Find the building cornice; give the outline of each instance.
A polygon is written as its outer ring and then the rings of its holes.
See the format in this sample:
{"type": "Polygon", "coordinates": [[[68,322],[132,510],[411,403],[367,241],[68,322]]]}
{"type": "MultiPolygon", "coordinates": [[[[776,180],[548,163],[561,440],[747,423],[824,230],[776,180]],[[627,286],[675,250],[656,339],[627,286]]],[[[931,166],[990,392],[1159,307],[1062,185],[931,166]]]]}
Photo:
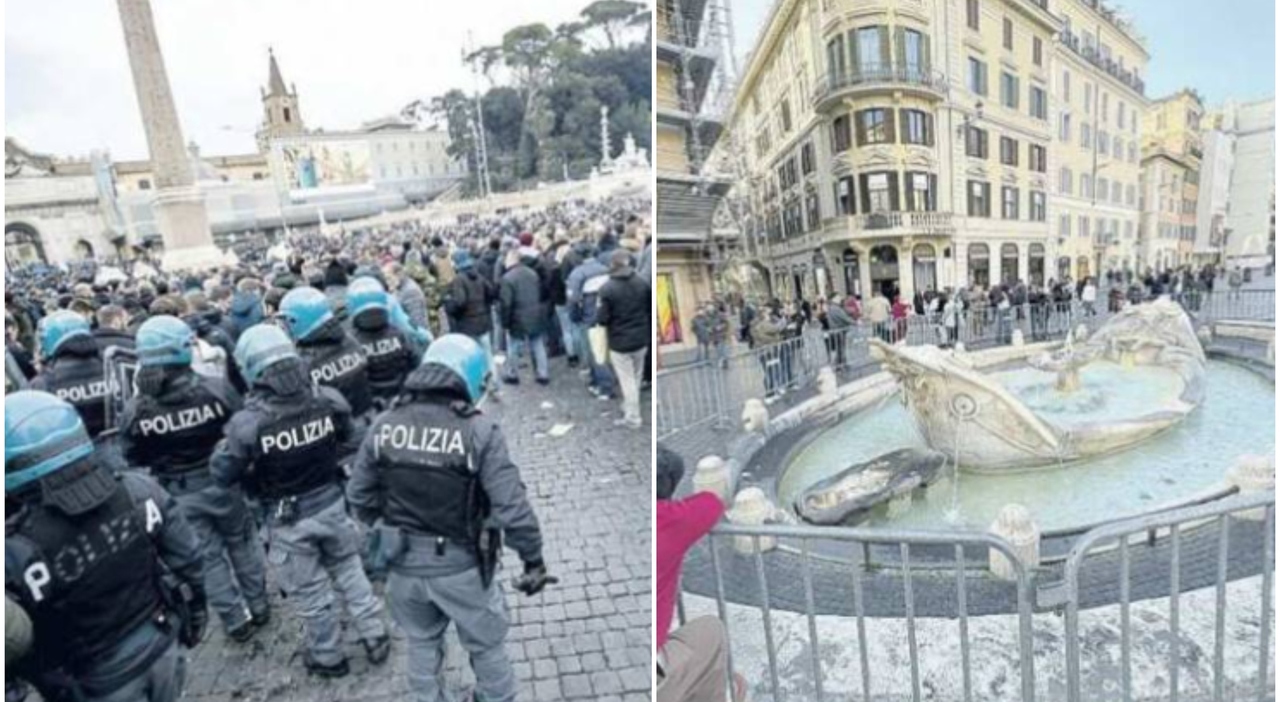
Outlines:
{"type": "Polygon", "coordinates": [[[1146,61],[1150,61],[1150,55],[1144,42],[1136,38],[1130,33],[1134,30],[1118,26],[1113,16],[1109,17],[1097,9],[1090,7],[1088,2],[1084,0],[1057,0],[1061,2],[1075,2],[1081,11],[1087,13],[1096,24],[1105,25],[1129,44],[1130,48],[1137,50],[1146,61]]]}
{"type": "Polygon", "coordinates": [[[1062,46],[1060,42],[1055,42],[1055,54],[1059,57],[1064,57],[1072,61],[1078,69],[1085,71],[1091,76],[1105,80],[1115,89],[1127,95],[1132,99],[1139,101],[1144,109],[1149,108],[1152,104],[1152,99],[1145,95],[1138,92],[1132,87],[1091,63],[1078,54],[1066,47],[1062,46]]]}
{"type": "Polygon", "coordinates": [[[800,5],[807,0],[776,0],[774,5],[755,42],[747,68],[739,82],[735,95],[732,119],[736,120],[767,61],[767,57],[771,56],[784,28],[800,5]]]}

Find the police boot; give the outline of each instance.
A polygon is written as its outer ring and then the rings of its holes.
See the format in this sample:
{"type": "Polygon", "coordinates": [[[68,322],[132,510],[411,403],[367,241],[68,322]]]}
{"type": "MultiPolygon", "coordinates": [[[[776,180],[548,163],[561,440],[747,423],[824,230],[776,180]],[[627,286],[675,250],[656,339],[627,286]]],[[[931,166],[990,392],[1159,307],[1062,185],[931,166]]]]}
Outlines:
{"type": "Polygon", "coordinates": [[[306,670],[310,673],[323,678],[340,678],[349,674],[349,665],[347,659],[343,659],[337,663],[332,665],[324,665],[317,662],[312,659],[310,653],[304,654],[304,663],[306,670]]]}
{"type": "Polygon", "coordinates": [[[380,665],[388,659],[391,648],[391,641],[389,635],[383,635],[371,641],[367,640],[362,640],[362,644],[366,650],[367,656],[371,664],[376,665],[380,665]]]}
{"type": "Polygon", "coordinates": [[[248,641],[253,637],[257,630],[254,619],[249,618],[237,626],[227,629],[226,634],[227,638],[237,643],[244,643],[248,641]]]}

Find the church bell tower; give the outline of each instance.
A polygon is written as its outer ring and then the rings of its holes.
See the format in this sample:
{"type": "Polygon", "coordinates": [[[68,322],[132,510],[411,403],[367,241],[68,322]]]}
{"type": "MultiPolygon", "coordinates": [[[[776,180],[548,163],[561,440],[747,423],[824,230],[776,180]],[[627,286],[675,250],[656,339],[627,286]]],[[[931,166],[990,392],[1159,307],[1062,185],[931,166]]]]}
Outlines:
{"type": "Polygon", "coordinates": [[[305,127],[301,115],[295,86],[286,86],[273,50],[269,49],[269,71],[267,87],[260,92],[263,105],[263,121],[256,135],[259,151],[264,153],[269,149],[270,139],[305,134],[305,127]]]}

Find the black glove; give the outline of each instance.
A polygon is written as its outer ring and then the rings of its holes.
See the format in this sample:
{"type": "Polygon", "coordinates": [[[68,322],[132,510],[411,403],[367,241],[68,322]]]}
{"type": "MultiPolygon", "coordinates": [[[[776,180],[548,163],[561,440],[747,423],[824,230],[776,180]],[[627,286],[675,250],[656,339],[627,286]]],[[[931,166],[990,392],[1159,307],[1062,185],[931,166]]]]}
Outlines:
{"type": "Polygon", "coordinates": [[[559,583],[559,579],[548,575],[545,565],[542,560],[524,563],[524,573],[513,581],[513,587],[528,596],[532,596],[542,591],[547,585],[559,583]]]}
{"type": "Polygon", "coordinates": [[[208,621],[208,614],[207,603],[203,588],[192,588],[192,593],[187,605],[187,612],[182,622],[182,626],[179,632],[179,640],[182,645],[189,649],[199,644],[203,637],[208,621]]]}

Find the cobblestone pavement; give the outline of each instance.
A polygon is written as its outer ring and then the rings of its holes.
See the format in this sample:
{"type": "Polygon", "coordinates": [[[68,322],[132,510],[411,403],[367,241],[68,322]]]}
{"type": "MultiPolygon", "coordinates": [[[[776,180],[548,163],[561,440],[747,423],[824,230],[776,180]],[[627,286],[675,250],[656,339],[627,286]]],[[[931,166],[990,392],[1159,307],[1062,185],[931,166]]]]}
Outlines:
{"type": "MultiPolygon", "coordinates": [[[[506,591],[512,625],[506,646],[519,680],[521,701],[584,699],[619,702],[649,700],[651,632],[650,613],[651,483],[649,426],[639,431],[613,427],[613,419],[621,416],[620,404],[599,401],[586,392],[576,373],[553,360],[553,385],[544,388],[527,381],[518,387],[504,386],[502,402],[489,404],[486,411],[501,420],[513,458],[520,467],[545,536],[545,561],[561,582],[532,599],[514,593],[509,582],[522,568],[514,552],[507,551],[499,577],[506,591]],[[552,437],[547,433],[555,424],[573,424],[567,435],[552,437]]],[[[306,675],[301,659],[301,624],[276,593],[274,622],[247,645],[225,641],[215,621],[205,642],[189,655],[185,699],[211,702],[228,701],[316,702],[357,700],[374,702],[407,699],[404,635],[393,625],[394,648],[389,662],[372,669],[352,631],[348,630],[346,647],[353,673],[342,680],[326,681],[306,675]]],[[[446,678],[450,692],[461,700],[474,681],[452,627],[449,632],[446,678]]],[[[648,393],[642,411],[648,416],[648,393]]]]}

